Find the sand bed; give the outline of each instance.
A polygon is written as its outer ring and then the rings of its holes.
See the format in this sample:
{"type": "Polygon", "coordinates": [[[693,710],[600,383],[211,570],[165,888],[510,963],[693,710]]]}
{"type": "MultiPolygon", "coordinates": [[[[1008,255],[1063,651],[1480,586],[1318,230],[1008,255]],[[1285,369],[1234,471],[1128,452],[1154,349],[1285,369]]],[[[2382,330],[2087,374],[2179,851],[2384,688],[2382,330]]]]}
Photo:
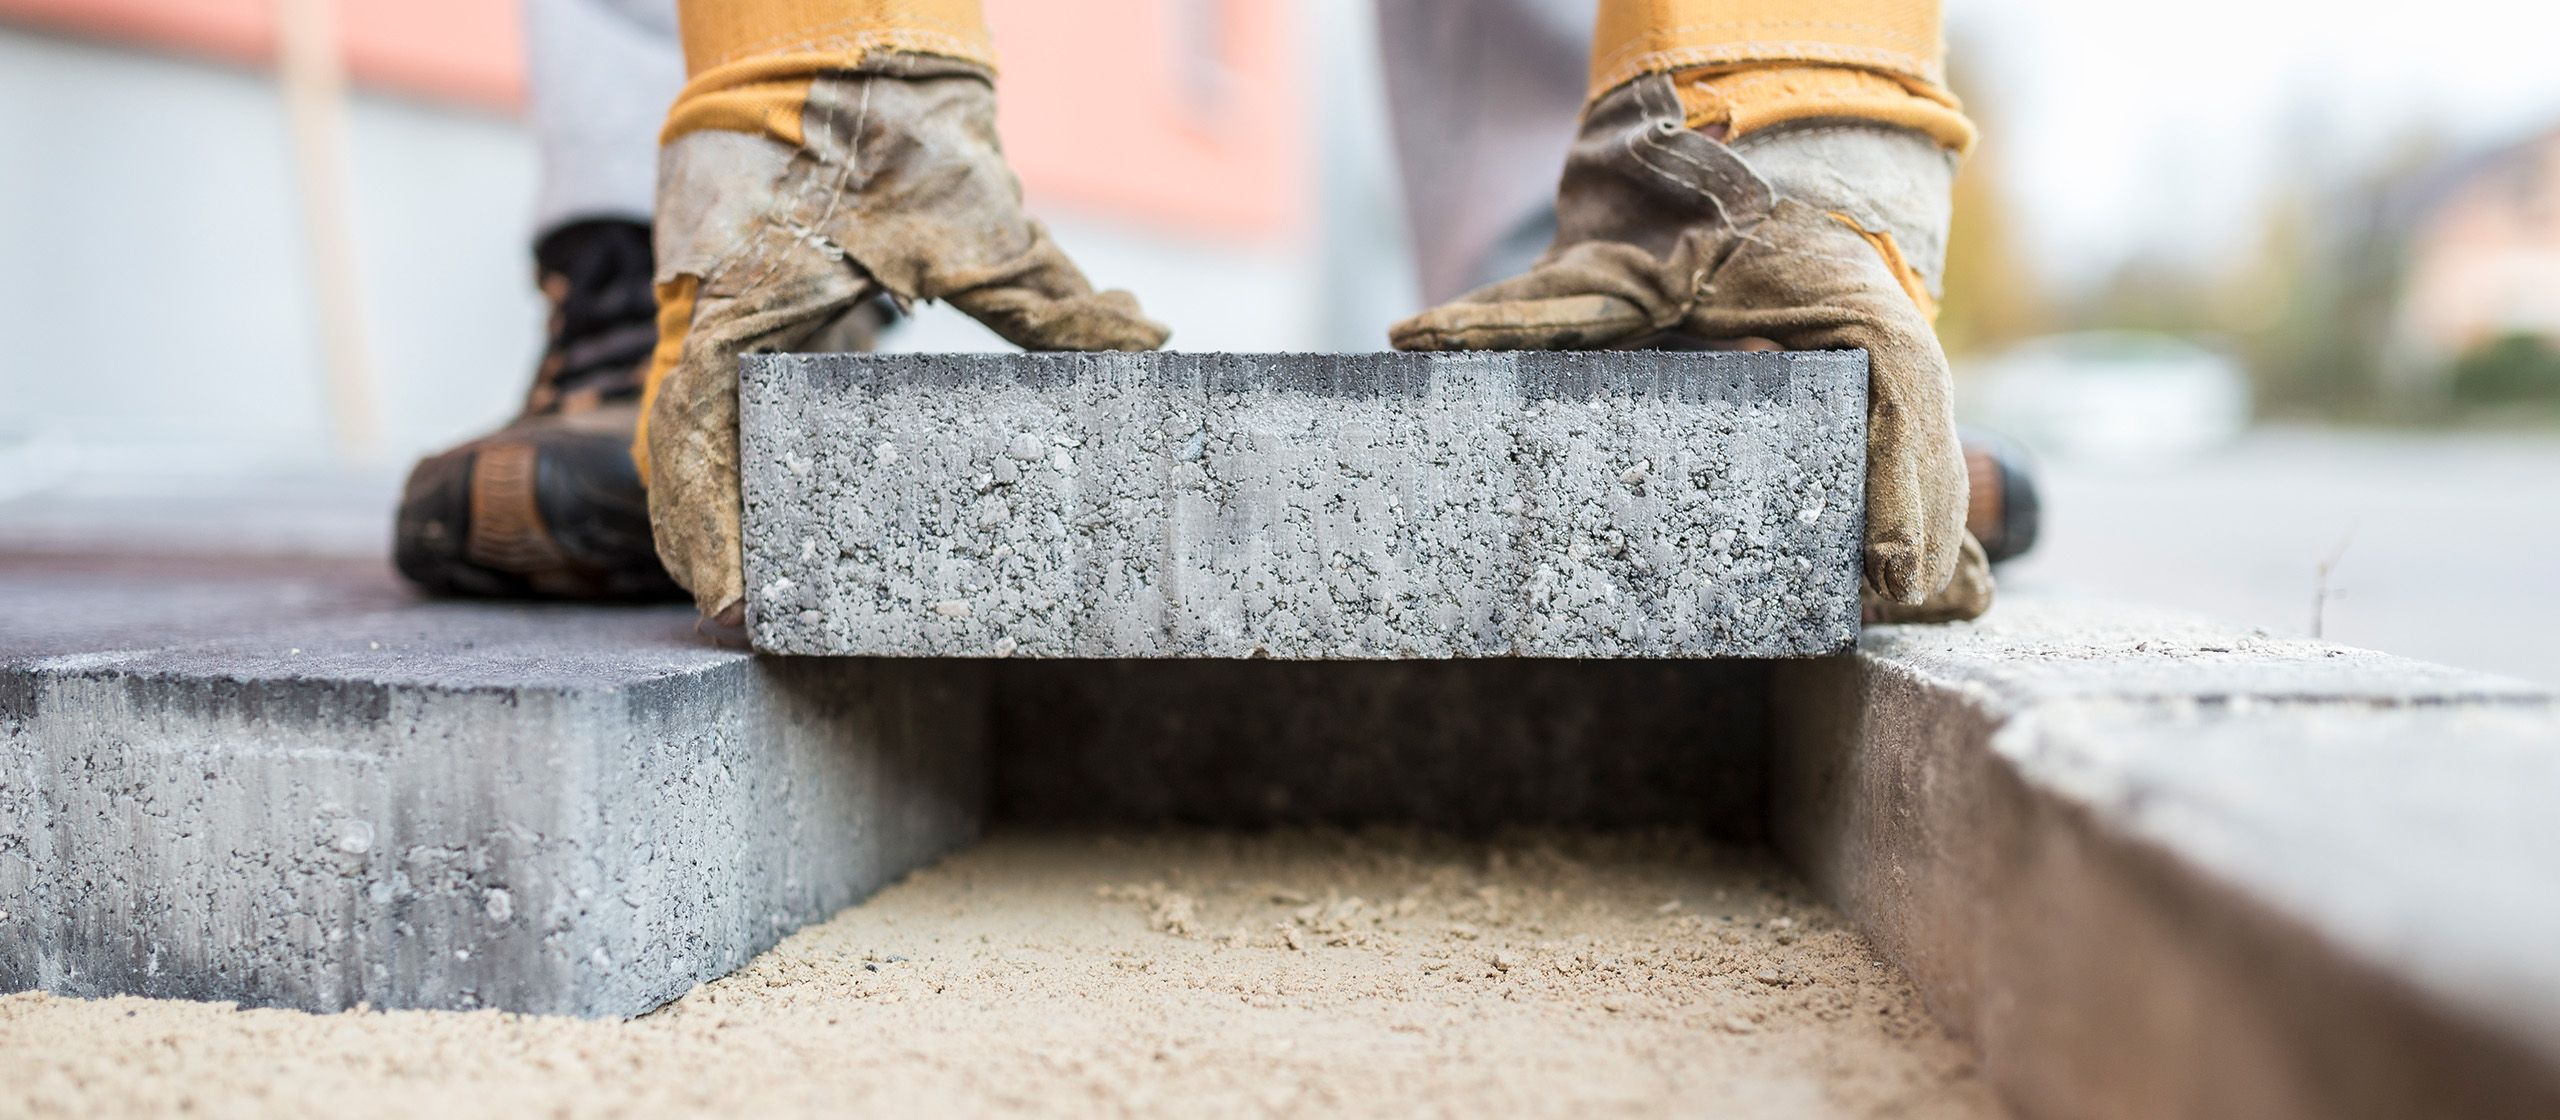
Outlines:
{"type": "Polygon", "coordinates": [[[90,1115],[179,1110],[210,1116],[530,1114],[562,1117],[699,1113],[1091,1114],[1661,1114],[1946,1117],[1996,1116],[1988,1088],[1919,1007],[1912,989],[1832,913],[1762,858],[1671,837],[1521,836],[1485,843],[1395,833],[996,837],[948,859],[649,1016],[625,1024],[470,1012],[315,1015],[166,1001],[0,996],[0,1114],[90,1115]]]}

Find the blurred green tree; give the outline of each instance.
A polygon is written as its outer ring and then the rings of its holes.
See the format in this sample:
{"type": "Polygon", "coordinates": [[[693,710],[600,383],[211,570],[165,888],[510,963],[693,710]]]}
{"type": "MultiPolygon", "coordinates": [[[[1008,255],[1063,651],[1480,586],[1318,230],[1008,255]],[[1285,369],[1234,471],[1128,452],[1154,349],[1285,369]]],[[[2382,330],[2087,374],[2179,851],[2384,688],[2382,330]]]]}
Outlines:
{"type": "Polygon", "coordinates": [[[2455,364],[2450,382],[2452,396],[2460,404],[2491,407],[2530,403],[2560,405],[2560,349],[2539,335],[2510,334],[2469,352],[2455,364]]]}
{"type": "Polygon", "coordinates": [[[2131,329],[2214,336],[2226,340],[2250,373],[2257,408],[2262,415],[2327,420],[2433,420],[2387,390],[2405,263],[2406,219],[2393,213],[2414,182],[2444,166],[2444,151],[2433,134],[2423,129],[2381,149],[2383,157],[2362,162],[2322,137],[2338,135],[2311,111],[2290,133],[2294,146],[2278,156],[2279,177],[2260,206],[2256,238],[2240,251],[2197,263],[2140,255],[2119,268],[2087,298],[2069,307],[2064,320],[2076,329],[2131,329]]]}

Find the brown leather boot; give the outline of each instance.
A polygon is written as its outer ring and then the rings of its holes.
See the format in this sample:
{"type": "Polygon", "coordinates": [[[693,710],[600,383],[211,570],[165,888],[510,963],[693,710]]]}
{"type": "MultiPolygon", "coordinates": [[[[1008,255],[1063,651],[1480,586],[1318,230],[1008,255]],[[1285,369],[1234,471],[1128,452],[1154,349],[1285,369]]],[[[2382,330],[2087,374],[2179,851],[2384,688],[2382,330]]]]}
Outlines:
{"type": "Polygon", "coordinates": [[[1989,433],[1969,429],[1960,433],[1969,484],[1967,528],[1981,545],[1989,562],[1996,565],[2024,554],[2034,546],[2040,527],[2040,502],[2024,452],[2007,440],[1989,433]]]}
{"type": "Polygon", "coordinates": [[[550,233],[536,248],[539,284],[552,305],[547,345],[521,413],[500,429],[420,461],[409,476],[396,521],[394,560],[402,574],[430,592],[455,595],[639,600],[682,597],[659,561],[651,538],[646,495],[630,454],[645,366],[656,341],[650,229],[642,223],[590,220],[550,233]]]}
{"type": "Polygon", "coordinates": [[[2040,501],[2024,452],[2005,438],[1970,430],[1959,433],[1968,478],[1967,537],[1954,581],[1921,604],[1891,604],[1871,594],[1862,597],[1865,623],[1940,623],[1978,618],[1991,605],[1993,589],[1991,566],[2014,558],[2032,549],[2039,531],[2040,501]]]}

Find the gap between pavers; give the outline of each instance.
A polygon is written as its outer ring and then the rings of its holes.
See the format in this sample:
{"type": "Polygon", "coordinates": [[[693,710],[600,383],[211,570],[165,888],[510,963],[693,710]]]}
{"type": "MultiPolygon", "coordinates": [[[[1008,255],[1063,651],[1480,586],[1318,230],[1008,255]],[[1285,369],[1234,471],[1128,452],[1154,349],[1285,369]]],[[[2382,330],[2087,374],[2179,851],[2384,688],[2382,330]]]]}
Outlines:
{"type": "Polygon", "coordinates": [[[332,1010],[353,1006],[475,1008],[612,1016],[642,1013],[975,835],[992,801],[1011,819],[1049,825],[1390,823],[1476,832],[1516,824],[1670,827],[1706,821],[1721,835],[1757,838],[1767,667],[1760,662],[1185,663],[763,658],[707,645],[685,607],[624,609],[421,602],[378,566],[204,562],[0,561],[0,602],[25,605],[0,658],[0,989],[165,996],[332,1010]]]}

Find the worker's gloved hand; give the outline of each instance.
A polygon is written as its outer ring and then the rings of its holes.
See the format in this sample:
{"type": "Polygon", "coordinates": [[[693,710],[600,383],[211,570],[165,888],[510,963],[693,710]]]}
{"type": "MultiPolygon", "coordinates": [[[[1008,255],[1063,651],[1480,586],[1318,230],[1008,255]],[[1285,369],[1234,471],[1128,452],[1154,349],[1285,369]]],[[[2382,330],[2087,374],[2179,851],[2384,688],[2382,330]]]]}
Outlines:
{"type": "Polygon", "coordinates": [[[1951,581],[1943,588],[1914,605],[1887,600],[1868,590],[1862,594],[1862,619],[1869,623],[1939,623],[1975,619],[1987,612],[1993,600],[1994,582],[1984,549],[1969,531],[1962,535],[1961,549],[1951,581]]]}
{"type": "Polygon", "coordinates": [[[1568,159],[1558,195],[1559,236],[1537,267],[1395,325],[1391,340],[1402,349],[1550,349],[1631,347],[1674,335],[1711,339],[1766,338],[1792,349],[1865,349],[1871,357],[1864,578],[1873,613],[1888,617],[1973,617],[1989,606],[1989,574],[1965,534],[1966,477],[1953,419],[1948,365],[1928,319],[1929,283],[1942,260],[1956,157],[1927,134],[1891,125],[1834,119],[1800,121],[1754,131],[1729,144],[1691,127],[1673,76],[1652,73],[1619,86],[1592,102],[1568,159]]]}
{"type": "Polygon", "coordinates": [[[676,108],[662,155],[656,225],[661,331],[638,450],[649,485],[650,514],[658,553],[707,618],[731,627],[743,622],[737,386],[739,354],[800,348],[822,329],[884,291],[900,302],[943,299],[1022,347],[1045,350],[1133,350],[1158,348],[1168,335],[1126,292],[1099,292],[1021,208],[1019,188],[998,147],[991,75],[976,64],[924,54],[872,51],[856,68],[676,108]]]}

